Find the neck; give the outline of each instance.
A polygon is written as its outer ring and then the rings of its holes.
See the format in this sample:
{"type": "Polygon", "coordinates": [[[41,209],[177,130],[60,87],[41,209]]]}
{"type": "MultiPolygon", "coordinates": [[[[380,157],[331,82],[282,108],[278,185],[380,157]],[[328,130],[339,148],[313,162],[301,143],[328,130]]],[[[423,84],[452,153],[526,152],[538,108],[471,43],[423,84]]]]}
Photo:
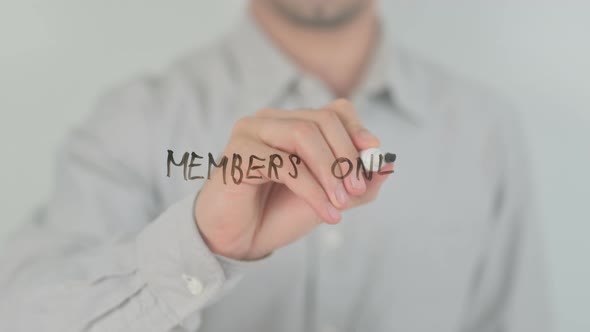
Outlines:
{"type": "Polygon", "coordinates": [[[312,28],[298,25],[284,18],[272,8],[261,1],[252,1],[250,8],[251,12],[259,24],[266,32],[277,46],[285,53],[303,70],[321,79],[332,91],[336,97],[348,97],[360,82],[367,66],[376,42],[378,31],[378,23],[374,4],[367,8],[355,18],[344,25],[332,28],[312,28]]]}

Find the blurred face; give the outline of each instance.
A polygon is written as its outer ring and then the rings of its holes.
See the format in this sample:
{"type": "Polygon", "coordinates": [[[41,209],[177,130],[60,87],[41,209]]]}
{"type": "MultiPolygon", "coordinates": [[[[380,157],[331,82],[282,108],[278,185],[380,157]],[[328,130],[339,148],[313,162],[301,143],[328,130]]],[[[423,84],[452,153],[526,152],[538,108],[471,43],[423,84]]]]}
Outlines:
{"type": "Polygon", "coordinates": [[[374,0],[265,0],[269,3],[286,18],[297,24],[312,27],[325,28],[336,27],[347,23],[357,17],[374,0]]]}

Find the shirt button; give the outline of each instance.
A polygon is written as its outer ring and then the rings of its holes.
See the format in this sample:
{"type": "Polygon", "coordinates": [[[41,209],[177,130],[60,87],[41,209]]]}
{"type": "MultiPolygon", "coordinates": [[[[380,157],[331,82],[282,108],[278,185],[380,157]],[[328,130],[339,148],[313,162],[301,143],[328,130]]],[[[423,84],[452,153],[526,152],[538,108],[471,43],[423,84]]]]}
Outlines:
{"type": "Polygon", "coordinates": [[[329,250],[335,250],[341,247],[343,241],[343,237],[340,231],[332,227],[331,229],[327,229],[326,232],[324,232],[322,241],[325,248],[329,250]]]}
{"type": "Polygon", "coordinates": [[[194,277],[184,274],[183,273],[182,277],[186,283],[188,289],[190,293],[196,296],[200,295],[203,291],[204,288],[202,282],[198,279],[194,277]]]}
{"type": "Polygon", "coordinates": [[[323,326],[320,331],[323,332],[338,332],[338,329],[336,327],[329,325],[325,325],[327,326],[323,326]]]}

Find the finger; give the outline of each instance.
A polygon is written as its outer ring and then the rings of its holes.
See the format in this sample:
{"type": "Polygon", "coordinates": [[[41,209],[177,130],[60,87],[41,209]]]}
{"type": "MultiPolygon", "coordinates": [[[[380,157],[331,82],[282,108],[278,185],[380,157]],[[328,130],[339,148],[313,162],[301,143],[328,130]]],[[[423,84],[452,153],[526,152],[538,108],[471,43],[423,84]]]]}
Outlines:
{"type": "Polygon", "coordinates": [[[359,151],[373,147],[379,147],[380,143],[379,139],[364,127],[353,104],[349,101],[345,99],[337,99],[332,102],[323,108],[333,110],[340,118],[344,126],[351,137],[354,144],[359,151]]]}
{"type": "Polygon", "coordinates": [[[367,189],[365,193],[361,196],[352,198],[350,206],[352,207],[361,205],[373,201],[377,196],[382,186],[393,172],[394,167],[394,163],[388,163],[383,166],[378,172],[374,172],[371,180],[367,180],[367,189]]]}
{"type": "Polygon", "coordinates": [[[252,137],[256,137],[265,143],[271,146],[284,151],[298,155],[307,166],[321,185],[334,206],[342,209],[346,207],[349,201],[349,197],[342,181],[333,175],[331,169],[336,158],[317,125],[312,121],[308,121],[296,119],[287,119],[255,117],[257,118],[249,118],[249,124],[246,125],[246,129],[252,137]]]}
{"type": "Polygon", "coordinates": [[[242,184],[251,185],[257,185],[267,182],[274,182],[283,184],[298,197],[307,203],[315,212],[317,216],[328,223],[336,223],[340,221],[342,215],[338,209],[330,200],[322,186],[305,163],[291,154],[270,146],[263,142],[254,140],[248,137],[240,137],[237,149],[230,144],[224,153],[228,156],[236,154],[237,155],[248,156],[248,163],[242,163],[242,184]]]}
{"type": "MultiPolygon", "coordinates": [[[[285,111],[270,109],[265,109],[256,114],[260,116],[272,117],[284,119],[298,119],[312,121],[316,123],[334,155],[338,158],[343,157],[349,160],[355,161],[358,157],[359,153],[352,141],[350,136],[335,111],[326,109],[310,110],[285,111]]],[[[355,195],[360,195],[364,193],[366,187],[364,179],[352,176],[346,176],[343,182],[348,193],[355,195]]],[[[339,164],[340,173],[336,175],[344,174],[347,170],[345,165],[339,164]]]]}

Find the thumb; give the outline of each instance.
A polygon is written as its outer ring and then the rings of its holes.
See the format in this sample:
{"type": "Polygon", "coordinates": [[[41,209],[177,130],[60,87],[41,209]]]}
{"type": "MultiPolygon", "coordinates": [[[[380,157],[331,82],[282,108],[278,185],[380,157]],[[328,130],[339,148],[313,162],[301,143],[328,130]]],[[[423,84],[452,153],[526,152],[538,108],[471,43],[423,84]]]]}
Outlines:
{"type": "Polygon", "coordinates": [[[367,189],[363,195],[355,197],[351,200],[351,207],[357,206],[363,204],[373,201],[377,196],[379,192],[381,187],[386,181],[394,171],[394,163],[386,163],[379,171],[373,172],[371,180],[366,179],[367,189]]]}

